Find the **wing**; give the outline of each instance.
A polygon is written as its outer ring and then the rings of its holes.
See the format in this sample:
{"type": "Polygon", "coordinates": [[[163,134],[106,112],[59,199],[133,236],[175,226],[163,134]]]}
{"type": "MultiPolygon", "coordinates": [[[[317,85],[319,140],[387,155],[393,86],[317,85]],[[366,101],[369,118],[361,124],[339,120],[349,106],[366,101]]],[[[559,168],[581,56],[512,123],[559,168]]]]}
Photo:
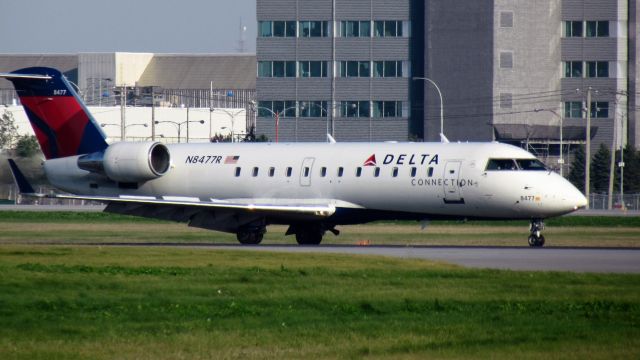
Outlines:
{"type": "Polygon", "coordinates": [[[9,164],[14,178],[22,196],[63,199],[76,199],[100,202],[106,204],[105,212],[123,214],[181,222],[186,222],[190,226],[228,232],[235,232],[239,227],[267,218],[276,223],[281,222],[316,220],[329,217],[335,213],[337,207],[360,207],[352,204],[330,199],[275,199],[271,198],[249,199],[203,199],[179,196],[163,196],[159,197],[122,195],[118,196],[101,196],[58,194],[41,194],[35,192],[13,160],[9,159],[9,164]]]}

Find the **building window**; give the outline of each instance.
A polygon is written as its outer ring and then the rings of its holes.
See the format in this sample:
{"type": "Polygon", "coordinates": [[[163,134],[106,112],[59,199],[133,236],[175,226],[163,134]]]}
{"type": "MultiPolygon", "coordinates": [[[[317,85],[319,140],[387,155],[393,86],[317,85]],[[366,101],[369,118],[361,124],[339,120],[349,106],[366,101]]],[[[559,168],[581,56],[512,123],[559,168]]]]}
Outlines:
{"type": "Polygon", "coordinates": [[[390,117],[402,117],[402,101],[373,101],[373,118],[390,117]]]}
{"type": "Polygon", "coordinates": [[[296,117],[296,110],[295,101],[258,101],[258,117],[275,117],[274,113],[278,113],[280,117],[296,117]]]}
{"type": "Polygon", "coordinates": [[[609,37],[609,21],[586,21],[586,37],[609,37]]]}
{"type": "Polygon", "coordinates": [[[371,31],[370,32],[371,25],[371,21],[342,21],[341,26],[340,37],[370,37],[371,31]]]}
{"type": "Polygon", "coordinates": [[[295,77],[296,73],[296,61],[258,61],[258,77],[295,77]]]}
{"type": "Polygon", "coordinates": [[[565,78],[578,78],[582,77],[583,71],[583,63],[580,61],[567,61],[564,63],[565,75],[564,73],[565,78]]]}
{"type": "Polygon", "coordinates": [[[500,93],[500,108],[503,109],[511,109],[512,107],[512,93],[500,93]]]}
{"type": "Polygon", "coordinates": [[[513,26],[513,12],[508,11],[510,12],[501,12],[500,15],[500,27],[505,28],[512,28],[513,26]]]}
{"type": "Polygon", "coordinates": [[[609,77],[609,63],[605,61],[590,61],[586,62],[587,66],[587,77],[592,78],[604,78],[609,77]]]}
{"type": "Polygon", "coordinates": [[[403,73],[402,68],[402,61],[374,61],[374,77],[402,77],[403,73]]]}
{"type": "Polygon", "coordinates": [[[579,101],[568,101],[564,103],[564,114],[565,118],[582,118],[582,103],[579,101]]]}
{"type": "Polygon", "coordinates": [[[327,101],[298,101],[299,117],[327,117],[327,101]]]}
{"type": "Polygon", "coordinates": [[[609,112],[609,106],[608,102],[592,102],[591,105],[591,117],[594,118],[608,118],[609,112]]]}
{"type": "Polygon", "coordinates": [[[258,37],[296,37],[296,21],[260,21],[258,26],[259,30],[258,37]]]}
{"type": "Polygon", "coordinates": [[[511,52],[501,52],[500,55],[500,68],[513,68],[513,53],[511,52]]]}
{"type": "Polygon", "coordinates": [[[374,37],[402,37],[403,35],[402,27],[403,25],[402,21],[374,21],[374,37]]]}
{"type": "Polygon", "coordinates": [[[299,21],[299,37],[328,37],[328,21],[299,21]]]}
{"type": "Polygon", "coordinates": [[[327,77],[327,61],[299,61],[299,77],[327,77]]]}
{"type": "Polygon", "coordinates": [[[581,21],[565,21],[565,37],[582,37],[583,31],[583,22],[581,21]]]}
{"type": "Polygon", "coordinates": [[[370,117],[370,105],[369,101],[341,101],[341,117],[370,117]]]}
{"type": "Polygon", "coordinates": [[[370,61],[340,61],[340,77],[370,77],[370,61]]]}

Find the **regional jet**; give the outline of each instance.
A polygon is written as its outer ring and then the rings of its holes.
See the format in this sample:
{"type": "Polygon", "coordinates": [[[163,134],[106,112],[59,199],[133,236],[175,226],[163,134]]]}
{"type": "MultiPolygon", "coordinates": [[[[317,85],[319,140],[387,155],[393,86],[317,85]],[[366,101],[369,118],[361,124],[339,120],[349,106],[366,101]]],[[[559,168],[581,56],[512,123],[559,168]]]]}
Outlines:
{"type": "Polygon", "coordinates": [[[586,198],[568,181],[548,169],[529,152],[513,146],[494,142],[488,143],[339,143],[208,143],[164,144],[157,142],[116,142],[109,145],[102,131],[67,80],[58,70],[35,66],[0,75],[14,84],[46,159],[43,168],[50,183],[65,193],[36,194],[13,160],[9,164],[23,195],[88,200],[105,203],[107,212],[184,222],[191,226],[236,234],[241,244],[260,244],[268,224],[288,224],[287,235],[294,235],[299,245],[318,245],[327,231],[339,235],[336,226],[394,219],[423,220],[448,219],[526,219],[530,221],[529,246],[544,246],[543,219],[570,213],[586,205],[586,198]]]}

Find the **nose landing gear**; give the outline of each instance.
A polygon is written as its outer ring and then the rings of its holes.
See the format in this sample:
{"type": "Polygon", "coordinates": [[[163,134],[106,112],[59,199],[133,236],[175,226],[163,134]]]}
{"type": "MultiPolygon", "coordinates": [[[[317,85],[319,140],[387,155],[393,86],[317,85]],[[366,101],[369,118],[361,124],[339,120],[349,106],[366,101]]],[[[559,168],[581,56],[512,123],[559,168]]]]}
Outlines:
{"type": "Polygon", "coordinates": [[[528,242],[531,247],[541,247],[545,244],[545,239],[541,232],[544,228],[544,223],[542,219],[532,219],[530,227],[530,235],[528,238],[528,242]]]}

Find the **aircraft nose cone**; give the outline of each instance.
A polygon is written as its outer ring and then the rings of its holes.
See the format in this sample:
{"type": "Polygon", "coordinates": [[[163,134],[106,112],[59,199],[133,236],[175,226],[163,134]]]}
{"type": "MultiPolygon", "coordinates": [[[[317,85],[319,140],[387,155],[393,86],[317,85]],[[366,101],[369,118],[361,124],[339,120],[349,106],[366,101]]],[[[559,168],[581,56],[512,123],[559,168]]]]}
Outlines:
{"type": "Polygon", "coordinates": [[[570,189],[566,189],[565,195],[565,199],[568,201],[568,205],[571,206],[573,211],[583,208],[587,207],[587,200],[585,196],[576,188],[572,185],[570,185],[570,189]]]}

